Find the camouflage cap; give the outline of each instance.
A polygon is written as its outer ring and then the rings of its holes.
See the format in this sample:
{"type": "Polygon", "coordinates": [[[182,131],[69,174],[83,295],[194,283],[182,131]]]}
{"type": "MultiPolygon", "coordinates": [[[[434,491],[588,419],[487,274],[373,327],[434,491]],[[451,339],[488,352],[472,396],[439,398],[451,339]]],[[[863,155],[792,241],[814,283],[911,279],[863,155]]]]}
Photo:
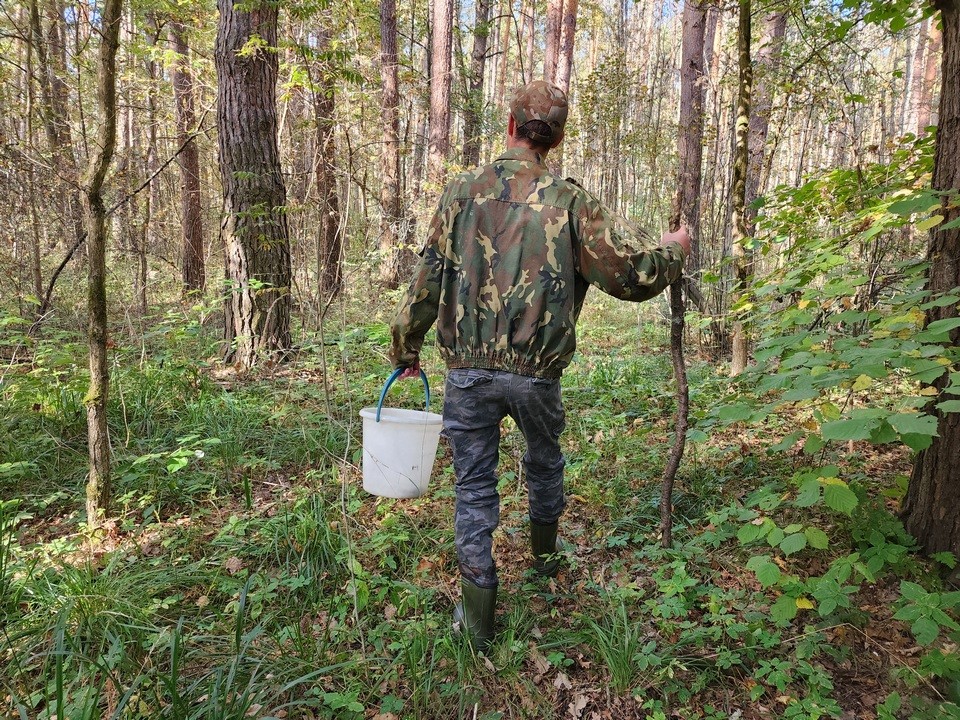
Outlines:
{"type": "Polygon", "coordinates": [[[551,145],[562,132],[568,114],[568,104],[566,94],[559,88],[540,79],[527,84],[516,91],[510,105],[512,115],[518,128],[532,120],[538,120],[547,124],[551,130],[550,134],[532,133],[533,139],[551,145]]]}

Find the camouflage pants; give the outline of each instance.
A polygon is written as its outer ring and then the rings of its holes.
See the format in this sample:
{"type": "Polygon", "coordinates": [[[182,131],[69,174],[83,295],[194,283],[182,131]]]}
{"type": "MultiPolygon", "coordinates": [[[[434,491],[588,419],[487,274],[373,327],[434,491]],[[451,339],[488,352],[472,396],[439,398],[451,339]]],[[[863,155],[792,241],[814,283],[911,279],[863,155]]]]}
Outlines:
{"type": "Polygon", "coordinates": [[[481,587],[497,586],[496,564],[492,556],[492,535],[499,523],[500,499],[497,489],[498,478],[496,473],[499,456],[500,422],[507,414],[512,417],[523,434],[527,445],[523,463],[528,492],[530,520],[539,524],[549,524],[558,520],[564,508],[563,477],[564,460],[558,440],[566,424],[558,380],[539,379],[501,371],[474,369],[454,369],[449,372],[446,384],[443,411],[444,432],[452,448],[456,483],[455,536],[461,575],[481,587]]]}

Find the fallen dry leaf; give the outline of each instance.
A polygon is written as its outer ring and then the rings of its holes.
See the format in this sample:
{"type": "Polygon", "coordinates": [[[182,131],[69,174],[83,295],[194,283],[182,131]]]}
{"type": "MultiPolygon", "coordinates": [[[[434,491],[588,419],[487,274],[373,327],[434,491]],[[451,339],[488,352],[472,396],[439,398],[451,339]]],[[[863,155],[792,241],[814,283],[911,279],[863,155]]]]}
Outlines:
{"type": "Polygon", "coordinates": [[[242,560],[236,556],[232,556],[226,560],[224,564],[225,569],[232,575],[235,575],[243,566],[242,560]]]}

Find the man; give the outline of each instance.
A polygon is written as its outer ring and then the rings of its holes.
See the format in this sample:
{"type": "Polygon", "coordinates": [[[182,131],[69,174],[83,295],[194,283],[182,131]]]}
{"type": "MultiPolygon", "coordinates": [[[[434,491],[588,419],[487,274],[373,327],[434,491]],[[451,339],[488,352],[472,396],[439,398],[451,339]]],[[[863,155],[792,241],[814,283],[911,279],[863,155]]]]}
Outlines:
{"type": "Polygon", "coordinates": [[[391,359],[395,367],[407,368],[403,378],[419,374],[419,353],[427,330],[436,321],[439,350],[449,369],[443,407],[443,429],[451,445],[456,479],[455,533],[463,600],[454,615],[477,648],[485,651],[492,639],[498,579],[492,553],[492,535],[500,520],[496,473],[501,419],[510,414],[523,434],[527,445],[523,463],[529,498],[530,535],[535,570],[544,577],[558,572],[557,525],[564,508],[563,463],[559,440],[564,424],[559,378],[575,352],[575,327],[589,284],[623,300],[642,301],[654,296],[679,277],[691,242],[686,230],[665,234],[659,248],[603,207],[597,199],[574,182],[553,176],[543,163],[547,153],[561,142],[568,108],[565,93],[544,81],[535,81],[518,90],[511,103],[506,152],[490,164],[461,174],[447,185],[432,221],[417,270],[392,326],[391,359]]]}

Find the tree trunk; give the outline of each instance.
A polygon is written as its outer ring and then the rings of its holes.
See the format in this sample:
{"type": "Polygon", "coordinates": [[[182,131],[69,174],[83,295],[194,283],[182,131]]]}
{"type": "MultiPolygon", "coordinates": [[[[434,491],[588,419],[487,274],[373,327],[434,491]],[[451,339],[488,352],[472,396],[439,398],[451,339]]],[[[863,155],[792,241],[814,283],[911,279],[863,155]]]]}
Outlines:
{"type": "Polygon", "coordinates": [[[107,421],[109,378],[107,355],[106,250],[106,211],[102,194],[104,181],[115,149],[117,129],[116,64],[123,0],[105,0],[102,9],[101,42],[98,64],[98,102],[102,116],[96,139],[97,148],[82,179],[82,197],[88,249],[88,330],[90,383],[86,397],[89,462],[89,471],[86,489],[86,516],[89,530],[99,527],[102,515],[107,512],[110,499],[110,446],[107,421]]]}
{"type": "Polygon", "coordinates": [[[757,76],[754,80],[756,87],[750,109],[747,171],[745,197],[746,233],[749,237],[754,237],[756,210],[751,207],[762,189],[762,180],[765,151],[774,94],[776,75],[779,69],[783,40],[785,35],[787,16],[785,10],[767,15],[755,60],[757,76]]]}
{"type": "Polygon", "coordinates": [[[427,208],[432,208],[445,180],[445,164],[449,155],[451,66],[452,40],[453,0],[433,0],[431,33],[430,92],[429,125],[429,145],[427,163],[427,178],[429,183],[427,208]]]}
{"type": "MultiPolygon", "coordinates": [[[[320,259],[319,286],[321,297],[333,298],[341,291],[343,282],[343,246],[340,228],[340,210],[335,161],[336,98],[332,70],[325,66],[320,69],[321,76],[314,81],[313,99],[316,129],[316,145],[314,173],[320,212],[319,235],[320,259]]],[[[322,54],[330,51],[330,30],[324,29],[318,32],[318,51],[322,54]]]]}
{"type": "Polygon", "coordinates": [[[572,71],[578,7],[579,0],[566,0],[564,4],[561,35],[556,77],[554,82],[560,89],[569,94],[570,82],[572,71]]]}
{"type": "MultiPolygon", "coordinates": [[[[906,495],[902,514],[906,530],[916,537],[926,553],[948,551],[960,556],[960,485],[957,481],[958,465],[957,449],[960,444],[960,413],[936,413],[938,418],[938,436],[933,438],[931,446],[917,455],[906,495]]],[[[960,206],[956,201],[960,186],[960,47],[960,0],[944,0],[933,4],[941,13],[943,31],[942,82],[932,184],[933,190],[944,191],[941,210],[945,224],[960,218],[960,206]]],[[[952,291],[960,284],[960,228],[943,230],[940,226],[931,230],[927,252],[929,289],[933,297],[952,291]]],[[[955,304],[927,309],[927,323],[958,316],[955,304]]],[[[933,383],[941,391],[948,382],[949,373],[933,383]]],[[[950,337],[955,346],[960,339],[960,330],[953,330],[950,337]]]]}
{"type": "Polygon", "coordinates": [[[687,227],[692,239],[691,255],[686,264],[687,273],[694,274],[700,269],[699,230],[699,202],[701,182],[704,116],[703,112],[705,88],[704,69],[704,43],[706,14],[701,0],[685,0],[683,12],[682,49],[681,54],[679,131],[677,144],[679,175],[670,226],[674,228],[682,226],[687,227]]]}
{"type": "MultiPolygon", "coordinates": [[[[923,81],[919,92],[917,120],[917,134],[923,134],[931,123],[933,90],[936,82],[937,68],[942,41],[941,31],[935,22],[929,22],[928,29],[926,58],[923,81]]],[[[945,87],[944,82],[941,87],[945,87]]]]}
{"type": "Polygon", "coordinates": [[[291,346],[290,326],[290,297],[291,266],[288,229],[285,211],[286,197],[278,150],[276,95],[278,72],[277,42],[278,10],[275,4],[259,3],[253,7],[231,0],[218,0],[219,22],[215,51],[218,86],[217,120],[220,167],[224,196],[224,213],[221,230],[226,257],[226,278],[231,287],[226,310],[226,359],[245,369],[253,366],[262,354],[284,354],[291,346]]]}
{"type": "Polygon", "coordinates": [[[543,65],[543,78],[547,83],[555,84],[555,79],[557,74],[562,23],[564,12],[564,0],[548,0],[546,10],[545,51],[543,65]]]}
{"type": "Polygon", "coordinates": [[[535,47],[535,19],[536,3],[532,0],[528,0],[524,5],[523,15],[524,25],[524,36],[525,50],[521,55],[521,65],[524,85],[532,82],[534,75],[535,55],[534,51],[535,47]]]}
{"type": "Polygon", "coordinates": [[[205,269],[202,218],[202,204],[198,146],[191,134],[196,131],[194,104],[193,78],[189,62],[185,28],[181,22],[172,19],[169,29],[171,48],[176,56],[172,75],[176,105],[177,143],[182,149],[178,157],[181,176],[181,221],[183,246],[182,279],[184,294],[202,292],[205,286],[205,269]]]}
{"type": "Polygon", "coordinates": [[[478,165],[483,138],[481,121],[484,107],[484,82],[488,41],[491,27],[489,17],[492,0],[476,0],[476,13],[468,85],[468,92],[463,112],[464,128],[463,165],[473,166],[478,165]]]}
{"type": "MultiPolygon", "coordinates": [[[[735,278],[734,303],[742,297],[747,287],[749,271],[745,241],[748,236],[745,209],[746,187],[748,164],[748,145],[752,81],[751,50],[750,46],[751,34],[750,0],[739,0],[739,31],[738,35],[739,85],[736,126],[736,142],[733,163],[732,214],[732,232],[731,245],[735,278]]],[[[730,375],[737,376],[746,368],[748,353],[748,341],[745,323],[738,319],[733,322],[732,337],[732,352],[730,375]]]]}
{"type": "Polygon", "coordinates": [[[399,285],[399,257],[401,206],[399,126],[399,94],[396,2],[392,0],[380,0],[381,56],[380,68],[383,87],[381,106],[383,133],[382,158],[382,178],[380,191],[381,211],[380,236],[380,283],[390,290],[399,285]]]}

